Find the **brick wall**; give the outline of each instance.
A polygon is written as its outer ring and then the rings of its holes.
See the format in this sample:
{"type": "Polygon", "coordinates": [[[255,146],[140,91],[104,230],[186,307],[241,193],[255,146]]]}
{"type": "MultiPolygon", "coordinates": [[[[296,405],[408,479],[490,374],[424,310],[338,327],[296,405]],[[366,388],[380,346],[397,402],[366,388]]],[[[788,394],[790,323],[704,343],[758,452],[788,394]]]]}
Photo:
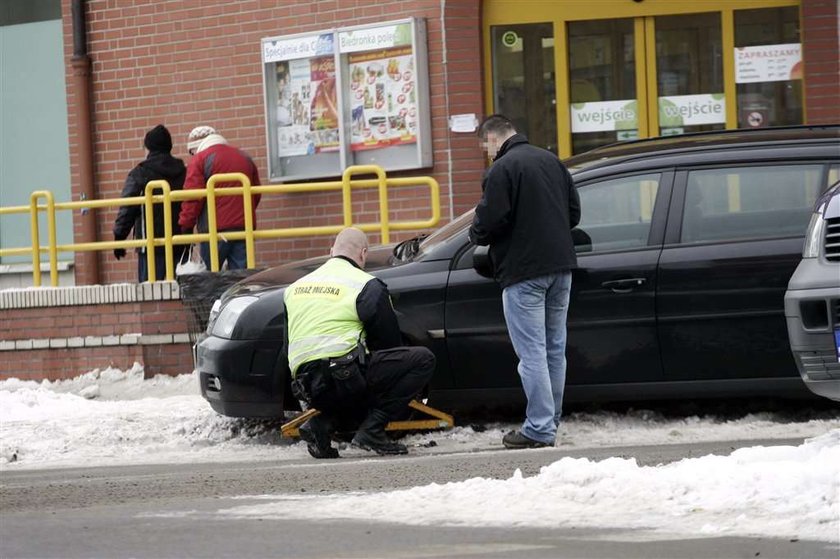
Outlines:
{"type": "Polygon", "coordinates": [[[0,378],[13,377],[30,380],[71,378],[97,368],[115,367],[126,371],[137,361],[144,366],[144,374],[149,377],[159,374],[174,375],[188,373],[193,369],[187,311],[181,302],[178,286],[173,281],[154,284],[74,287],[34,290],[11,290],[0,292],[0,311],[4,319],[0,322],[0,378]]]}
{"type": "Polygon", "coordinates": [[[805,70],[805,106],[807,123],[840,123],[840,56],[840,37],[838,37],[838,27],[840,23],[837,0],[802,0],[801,23],[805,70]]]}
{"type": "MultiPolygon", "coordinates": [[[[162,122],[173,132],[174,155],[186,158],[185,137],[196,124],[212,124],[232,143],[252,154],[263,177],[267,175],[260,38],[299,33],[339,26],[373,23],[408,17],[424,18],[427,23],[434,167],[406,174],[430,174],[440,182],[443,220],[475,204],[483,159],[474,136],[450,133],[447,124],[450,114],[483,113],[479,0],[419,0],[410,2],[399,0],[247,0],[240,1],[204,0],[192,2],[136,0],[89,0],[86,4],[89,54],[92,60],[92,91],[96,190],[98,198],[118,198],[127,172],[145,156],[142,141],[145,131],[162,122]]],[[[295,194],[279,199],[266,199],[257,211],[260,228],[287,227],[310,224],[313,214],[339,225],[340,205],[324,195],[295,194]]],[[[330,239],[261,240],[257,242],[257,267],[327,252],[330,239]]],[[[69,61],[73,51],[70,0],[62,0],[67,77],[72,184],[79,185],[76,98],[69,61]]],[[[116,262],[108,251],[99,254],[103,284],[136,281],[136,265],[132,258],[116,262]]],[[[406,204],[395,204],[391,219],[408,219],[429,214],[425,189],[405,193],[406,204]]],[[[109,240],[116,210],[98,210],[98,236],[109,240]]],[[[395,234],[397,241],[408,234],[395,234]]],[[[73,216],[77,230],[80,218],[73,216]]],[[[366,199],[362,194],[356,208],[366,199]]]]}

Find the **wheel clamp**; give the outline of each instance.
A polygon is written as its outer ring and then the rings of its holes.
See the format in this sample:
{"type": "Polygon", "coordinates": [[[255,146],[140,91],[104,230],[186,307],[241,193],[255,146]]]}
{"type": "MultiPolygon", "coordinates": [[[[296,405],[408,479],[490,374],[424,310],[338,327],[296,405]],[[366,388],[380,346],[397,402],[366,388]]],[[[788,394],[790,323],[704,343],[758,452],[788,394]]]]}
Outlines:
{"type": "MultiPolygon", "coordinates": [[[[409,407],[430,416],[434,419],[416,419],[400,421],[391,421],[386,427],[387,431],[408,430],[447,429],[454,426],[454,418],[450,415],[422,403],[417,400],[413,400],[409,403],[409,407]]],[[[299,436],[299,426],[311,418],[319,414],[319,410],[310,408],[285,424],[281,426],[281,436],[288,438],[295,438],[299,436]]]]}

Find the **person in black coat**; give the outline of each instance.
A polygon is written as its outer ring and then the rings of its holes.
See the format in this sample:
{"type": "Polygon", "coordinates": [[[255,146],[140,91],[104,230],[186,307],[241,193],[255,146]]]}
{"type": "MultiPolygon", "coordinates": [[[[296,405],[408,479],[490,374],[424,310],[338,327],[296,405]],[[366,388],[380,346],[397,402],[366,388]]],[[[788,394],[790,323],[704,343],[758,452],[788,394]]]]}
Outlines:
{"type": "MultiPolygon", "coordinates": [[[[182,160],[171,156],[172,142],[170,132],[161,123],[148,131],[144,138],[144,146],[148,151],[146,159],[135,166],[128,174],[121,194],[122,198],[144,196],[147,182],[154,180],[167,180],[172,191],[182,190],[186,174],[186,168],[182,160]]],[[[121,206],[113,228],[114,239],[118,241],[125,240],[133,230],[135,239],[146,239],[145,207],[141,205],[121,206]]],[[[154,239],[164,239],[164,210],[162,202],[154,205],[154,239]]],[[[155,280],[164,280],[166,271],[165,247],[155,247],[155,280]]],[[[135,250],[138,254],[138,282],[147,281],[148,275],[146,250],[145,246],[135,250]]],[[[180,234],[178,219],[180,211],[180,203],[172,203],[172,235],[180,234]]],[[[179,261],[186,247],[185,245],[173,245],[173,266],[179,261]]],[[[114,255],[118,260],[126,256],[126,250],[122,248],[114,249],[114,255]]]]}
{"type": "Polygon", "coordinates": [[[566,323],[571,285],[571,270],[577,263],[571,231],[580,221],[580,201],[570,174],[557,156],[546,150],[529,144],[525,135],[517,133],[511,121],[502,115],[491,115],[479,126],[479,137],[483,147],[493,161],[482,182],[482,197],[476,208],[469,238],[477,245],[489,245],[496,279],[503,289],[503,309],[511,340],[519,361],[518,369],[527,400],[526,419],[521,428],[504,435],[503,443],[506,448],[529,448],[553,445],[560,420],[566,373],[566,323]]]}

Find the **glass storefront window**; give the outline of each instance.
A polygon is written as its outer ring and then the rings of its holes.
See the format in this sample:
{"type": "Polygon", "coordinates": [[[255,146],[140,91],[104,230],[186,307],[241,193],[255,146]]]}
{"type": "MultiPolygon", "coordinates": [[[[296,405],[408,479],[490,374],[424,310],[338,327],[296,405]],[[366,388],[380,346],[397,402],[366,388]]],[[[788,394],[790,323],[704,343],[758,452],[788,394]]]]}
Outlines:
{"type": "Polygon", "coordinates": [[[799,124],[803,122],[802,97],[802,68],[798,8],[793,6],[780,8],[740,10],[734,11],[735,25],[735,46],[736,82],[739,128],[761,127],[779,125],[799,124]]]}
{"type": "Polygon", "coordinates": [[[495,111],[510,118],[519,131],[527,135],[531,144],[543,147],[558,154],[554,65],[554,47],[553,28],[551,23],[491,26],[493,73],[493,91],[495,111]]]}
{"type": "Polygon", "coordinates": [[[656,59],[660,134],[664,136],[707,130],[724,129],[726,117],[723,78],[723,69],[720,13],[694,14],[670,16],[656,16],[655,23],[656,59]]]}
{"type": "Polygon", "coordinates": [[[572,151],[576,154],[613,142],[638,138],[638,122],[633,19],[626,19],[572,22],[568,24],[568,47],[570,86],[572,151]]]}

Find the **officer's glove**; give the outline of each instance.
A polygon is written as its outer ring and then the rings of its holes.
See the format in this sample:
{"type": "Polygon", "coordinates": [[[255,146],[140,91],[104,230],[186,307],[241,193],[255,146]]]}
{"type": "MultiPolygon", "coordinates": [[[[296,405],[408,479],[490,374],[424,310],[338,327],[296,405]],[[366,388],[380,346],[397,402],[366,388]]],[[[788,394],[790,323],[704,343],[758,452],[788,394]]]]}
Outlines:
{"type": "Polygon", "coordinates": [[[126,256],[127,253],[125,248],[115,248],[113,251],[114,255],[117,260],[119,260],[126,256]]]}

